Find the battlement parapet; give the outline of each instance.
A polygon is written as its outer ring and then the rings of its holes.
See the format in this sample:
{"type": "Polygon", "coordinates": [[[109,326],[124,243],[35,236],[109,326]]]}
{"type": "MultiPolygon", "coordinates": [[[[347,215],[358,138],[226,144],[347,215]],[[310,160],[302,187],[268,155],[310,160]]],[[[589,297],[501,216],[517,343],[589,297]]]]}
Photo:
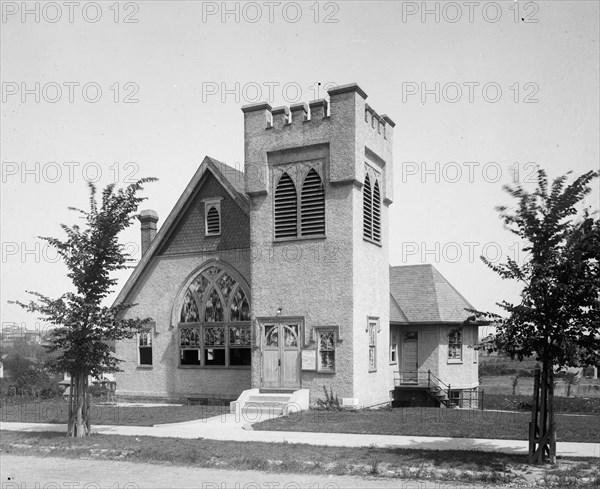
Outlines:
{"type": "Polygon", "coordinates": [[[328,91],[330,102],[324,99],[314,100],[307,104],[303,102],[292,104],[289,108],[285,106],[273,108],[266,102],[252,104],[242,107],[245,117],[247,129],[251,132],[258,132],[273,129],[277,132],[284,128],[288,130],[302,127],[302,131],[310,130],[310,123],[326,120],[343,121],[347,125],[349,112],[353,112],[352,107],[348,107],[348,101],[352,100],[354,94],[358,95],[357,100],[364,104],[365,110],[364,116],[365,122],[371,125],[374,131],[386,139],[391,129],[395,125],[389,117],[382,115],[378,115],[365,101],[368,95],[355,83],[334,87],[328,91]]]}
{"type": "Polygon", "coordinates": [[[251,195],[267,195],[270,191],[269,158],[286,151],[286,158],[293,162],[306,157],[303,152],[306,148],[327,147],[327,180],[331,185],[360,184],[364,178],[364,160],[371,161],[373,165],[382,169],[386,166],[386,190],[383,197],[391,201],[393,121],[387,115],[380,115],[366,103],[367,94],[356,84],[356,83],[336,87],[328,91],[329,100],[322,99],[273,108],[266,102],[243,106],[245,142],[244,155],[246,174],[246,194],[251,195]]]}
{"type": "Polygon", "coordinates": [[[396,124],[386,115],[379,115],[369,104],[365,104],[365,110],[364,119],[366,123],[370,125],[373,130],[382,135],[384,139],[387,139],[388,127],[393,128],[396,124]]]}

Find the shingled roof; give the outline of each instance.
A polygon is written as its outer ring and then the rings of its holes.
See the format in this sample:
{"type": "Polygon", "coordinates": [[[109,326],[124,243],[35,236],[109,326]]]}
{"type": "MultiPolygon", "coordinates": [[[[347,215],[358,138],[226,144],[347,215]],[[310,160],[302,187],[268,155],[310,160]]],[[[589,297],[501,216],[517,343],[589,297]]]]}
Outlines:
{"type": "Polygon", "coordinates": [[[161,246],[168,238],[180,217],[193,198],[204,176],[207,172],[211,173],[226,190],[245,213],[249,215],[249,200],[244,191],[244,173],[209,156],[205,156],[201,164],[179,198],[174,207],[152,241],[148,249],[135,268],[114,302],[114,304],[125,302],[128,296],[161,246]]]}
{"type": "Polygon", "coordinates": [[[470,315],[464,308],[475,309],[432,265],[422,265],[400,266],[390,267],[390,321],[400,323],[451,323],[462,322],[470,315]]]}

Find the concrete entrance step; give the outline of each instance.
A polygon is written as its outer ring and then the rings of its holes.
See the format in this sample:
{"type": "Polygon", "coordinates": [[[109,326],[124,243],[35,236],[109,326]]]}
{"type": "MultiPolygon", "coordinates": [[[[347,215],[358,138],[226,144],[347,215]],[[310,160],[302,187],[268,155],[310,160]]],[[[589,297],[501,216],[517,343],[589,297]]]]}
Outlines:
{"type": "Polygon", "coordinates": [[[249,396],[248,402],[280,402],[285,403],[290,401],[291,395],[266,394],[258,394],[260,395],[249,396]]]}
{"type": "Polygon", "coordinates": [[[230,403],[230,413],[240,414],[244,412],[253,413],[259,412],[271,415],[286,415],[290,412],[296,412],[309,409],[309,389],[301,389],[293,391],[278,389],[279,393],[272,389],[267,391],[257,388],[247,390],[243,392],[236,401],[230,403]]]}

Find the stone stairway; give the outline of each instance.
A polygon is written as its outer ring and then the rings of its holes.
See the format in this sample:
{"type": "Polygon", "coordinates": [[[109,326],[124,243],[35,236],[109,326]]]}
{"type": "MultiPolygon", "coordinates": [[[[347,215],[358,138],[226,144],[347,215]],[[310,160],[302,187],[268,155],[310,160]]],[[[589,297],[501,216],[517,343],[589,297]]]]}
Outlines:
{"type": "Polygon", "coordinates": [[[252,389],[242,392],[238,399],[230,404],[230,412],[244,416],[244,418],[255,420],[266,419],[308,409],[309,405],[309,392],[307,389],[291,390],[271,390],[252,389]]]}
{"type": "Polygon", "coordinates": [[[270,416],[283,414],[285,406],[289,403],[293,393],[281,393],[259,392],[259,395],[250,395],[247,401],[242,408],[245,413],[256,413],[270,416]]]}

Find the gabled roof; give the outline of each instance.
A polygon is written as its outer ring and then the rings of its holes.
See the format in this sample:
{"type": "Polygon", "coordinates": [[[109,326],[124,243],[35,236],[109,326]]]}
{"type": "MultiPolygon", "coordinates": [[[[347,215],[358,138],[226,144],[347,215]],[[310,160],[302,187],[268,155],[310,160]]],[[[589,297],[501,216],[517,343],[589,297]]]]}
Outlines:
{"type": "Polygon", "coordinates": [[[390,267],[390,321],[402,323],[461,323],[471,315],[464,308],[475,309],[431,264],[423,265],[401,266],[390,267]],[[403,315],[398,314],[398,308],[403,315]]]}
{"type": "Polygon", "coordinates": [[[152,241],[148,249],[135,268],[113,304],[124,302],[152,259],[167,239],[185,210],[193,199],[197,192],[199,184],[207,172],[210,172],[227,191],[235,202],[240,206],[245,213],[249,215],[249,200],[244,191],[244,173],[207,155],[186,187],[175,205],[152,241]]]}

